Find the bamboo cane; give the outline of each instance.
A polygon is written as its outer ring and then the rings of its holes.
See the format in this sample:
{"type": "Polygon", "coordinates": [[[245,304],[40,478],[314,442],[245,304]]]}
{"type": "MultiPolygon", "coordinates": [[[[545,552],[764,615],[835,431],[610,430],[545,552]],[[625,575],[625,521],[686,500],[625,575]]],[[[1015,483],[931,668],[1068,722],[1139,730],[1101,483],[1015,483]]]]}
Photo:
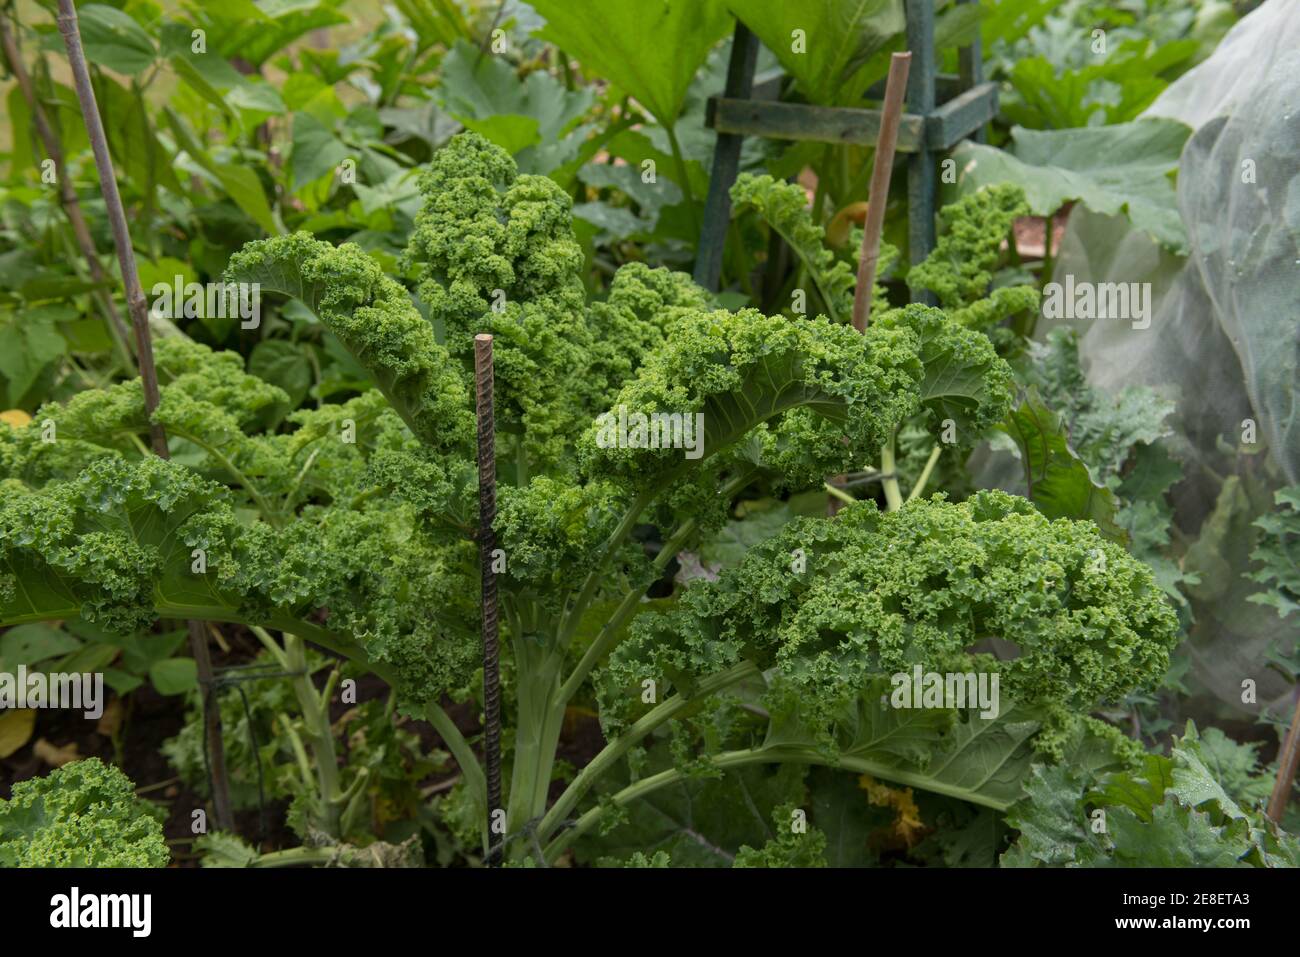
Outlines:
{"type": "MultiPolygon", "coordinates": [[[[149,326],[146,299],[140,283],[123,206],[116,182],[113,166],[82,46],[74,0],[59,0],[58,26],[67,51],[75,88],[98,171],[102,193],[125,288],[127,305],[133,328],[153,451],[162,459],[170,458],[165,429],[154,418],[160,397],[149,326]]],[[[206,632],[201,622],[189,621],[188,626],[190,650],[194,658],[203,702],[203,711],[211,772],[213,801],[218,828],[233,832],[234,824],[221,735],[220,713],[212,694],[214,683],[206,632]]]]}

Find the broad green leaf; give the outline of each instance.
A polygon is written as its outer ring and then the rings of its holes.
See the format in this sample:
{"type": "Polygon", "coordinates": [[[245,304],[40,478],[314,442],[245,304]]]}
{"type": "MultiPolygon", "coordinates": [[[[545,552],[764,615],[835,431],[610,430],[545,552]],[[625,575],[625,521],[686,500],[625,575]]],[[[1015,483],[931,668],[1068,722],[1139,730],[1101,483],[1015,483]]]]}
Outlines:
{"type": "Polygon", "coordinates": [[[1149,754],[1144,757],[1141,769],[1113,772],[1103,777],[1096,788],[1088,794],[1088,800],[1095,805],[1126,808],[1141,820],[1150,822],[1153,808],[1163,802],[1165,793],[1172,783],[1172,762],[1162,755],[1149,754]]]}
{"type": "Polygon", "coordinates": [[[796,516],[788,504],[780,503],[768,509],[745,515],[742,519],[729,521],[714,537],[702,544],[699,550],[699,559],[711,566],[730,567],[739,563],[751,546],[767,539],[778,532],[796,516]]]}
{"type": "Polygon", "coordinates": [[[154,123],[155,115],[142,94],[129,89],[108,76],[103,76],[96,86],[96,93],[116,171],[130,179],[136,189],[143,191],[161,187],[178,194],[183,192],[173,168],[174,157],[158,138],[154,123]]]}
{"type": "Polygon", "coordinates": [[[460,40],[442,61],[439,91],[443,108],[463,123],[514,154],[527,146],[541,142],[553,144],[568,134],[594,101],[592,89],[568,90],[545,70],[534,71],[521,81],[512,67],[500,57],[484,53],[474,45],[460,40]],[[502,132],[491,120],[527,120],[532,123],[514,123],[502,132]],[[510,142],[495,138],[494,133],[505,136],[510,142]]]}
{"type": "Polygon", "coordinates": [[[598,4],[576,4],[568,0],[535,0],[531,6],[548,21],[537,35],[561,48],[591,73],[603,77],[641,103],[663,126],[671,126],[679,116],[690,82],[712,48],[731,28],[731,17],[721,0],[696,0],[682,3],[675,0],[605,0],[598,4]]]}
{"type": "Polygon", "coordinates": [[[192,89],[200,96],[229,116],[233,118],[235,113],[217,88],[212,85],[194,66],[189,60],[175,55],[169,61],[178,76],[192,89]]]}
{"type": "Polygon", "coordinates": [[[9,333],[8,347],[0,353],[0,384],[6,397],[5,405],[14,406],[25,404],[29,393],[38,382],[51,363],[63,356],[68,346],[53,324],[36,322],[27,323],[21,314],[7,323],[0,323],[0,328],[9,333]]]}
{"type": "Polygon", "coordinates": [[[78,639],[59,628],[43,623],[32,623],[11,628],[0,636],[0,658],[8,670],[20,666],[31,666],[51,658],[71,652],[82,646],[78,639]]]}
{"type": "Polygon", "coordinates": [[[637,235],[648,234],[653,228],[653,224],[639,217],[626,207],[612,205],[601,200],[576,204],[573,208],[573,216],[577,219],[590,223],[612,239],[624,239],[637,235]]]}
{"type": "Polygon", "coordinates": [[[170,658],[187,639],[187,630],[183,628],[160,634],[151,632],[119,637],[108,636],[104,639],[105,643],[118,647],[122,650],[122,667],[140,674],[148,673],[155,664],[170,658]]]}
{"type": "Polygon", "coordinates": [[[95,673],[103,671],[118,657],[119,650],[112,644],[89,642],[56,662],[50,670],[67,673],[95,673]]]}
{"type": "Polygon", "coordinates": [[[1115,499],[1110,490],[1093,482],[1086,466],[1073,450],[1058,416],[1045,406],[1035,389],[1031,388],[1019,406],[1010,412],[1000,427],[1016,442],[1026,479],[1027,496],[1048,518],[1092,519],[1107,538],[1120,543],[1126,540],[1125,532],[1115,522],[1115,499]]]}
{"type": "Polygon", "coordinates": [[[682,201],[682,192],[677,185],[665,177],[656,177],[652,182],[645,182],[639,169],[629,164],[617,164],[594,162],[580,167],[577,177],[588,186],[599,189],[609,187],[616,188],[637,203],[644,215],[656,217],[661,208],[674,205],[682,201]]]}
{"type": "Polygon", "coordinates": [[[199,141],[184,119],[174,110],[167,106],[165,113],[169,124],[176,136],[179,146],[186,151],[197,164],[218,181],[225,192],[240,209],[270,235],[278,235],[285,232],[268,203],[259,178],[255,170],[247,166],[219,162],[213,158],[199,141]]]}
{"type": "Polygon", "coordinates": [[[14,176],[23,171],[39,172],[39,161],[45,157],[35,151],[35,128],[31,118],[30,110],[20,87],[15,82],[10,88],[5,100],[6,112],[9,121],[8,146],[9,150],[8,165],[14,176]]]}
{"type": "Polygon", "coordinates": [[[24,400],[50,364],[61,358],[67,350],[67,342],[59,332],[52,317],[38,307],[5,317],[0,312],[0,328],[7,344],[0,352],[0,385],[3,389],[5,407],[23,405],[24,400]]]}
{"type": "Polygon", "coordinates": [[[1010,182],[1021,186],[1034,215],[1047,216],[1074,199],[1096,212],[1108,214],[1122,213],[1172,251],[1186,254],[1188,246],[1170,175],[1176,168],[1190,129],[1174,120],[1150,118],[1112,126],[1043,131],[1015,127],[1012,131],[1013,142],[1007,150],[965,141],[953,152],[959,171],[956,189],[961,195],[995,183],[1010,182]]]}
{"type": "Polygon", "coordinates": [[[68,350],[73,353],[85,353],[92,354],[109,352],[114,345],[105,320],[100,318],[90,318],[58,323],[58,331],[67,342],[68,350]]]}
{"type": "MultiPolygon", "coordinates": [[[[659,147],[650,133],[660,129],[655,127],[650,130],[640,129],[623,129],[607,141],[607,151],[613,156],[640,170],[644,168],[647,160],[653,161],[656,177],[661,182],[666,180],[680,190],[675,162],[670,152],[659,147]]],[[[686,161],[687,176],[692,194],[697,197],[706,196],[709,183],[709,172],[704,164],[688,157],[686,161]]]]}
{"type": "Polygon", "coordinates": [[[290,399],[290,408],[296,408],[307,394],[312,382],[312,372],[310,364],[300,347],[283,340],[267,340],[256,344],[249,357],[248,367],[250,373],[285,390],[290,399]]]}
{"type": "Polygon", "coordinates": [[[825,853],[827,865],[831,867],[870,867],[875,861],[876,855],[868,845],[872,832],[889,824],[893,815],[890,811],[870,804],[858,783],[859,775],[850,771],[827,768],[812,768],[808,776],[811,807],[811,823],[826,835],[827,843],[825,853]]]}
{"type": "Polygon", "coordinates": [[[259,118],[263,116],[280,115],[285,111],[285,105],[276,88],[266,81],[256,82],[247,79],[229,91],[226,98],[230,104],[259,118]]]}
{"type": "Polygon", "coordinates": [[[279,225],[268,203],[257,173],[250,167],[231,164],[215,164],[210,171],[220,180],[224,189],[237,206],[264,230],[268,235],[278,235],[284,232],[283,227],[279,225]]]}
{"type": "MultiPolygon", "coordinates": [[[[1034,752],[1029,742],[1040,726],[1039,717],[1003,697],[1001,710],[996,718],[982,718],[974,709],[961,716],[954,710],[929,708],[895,708],[889,703],[890,681],[878,679],[837,725],[836,750],[839,766],[887,781],[937,793],[997,809],[1005,809],[1020,798],[1034,752]]],[[[828,762],[817,736],[804,729],[797,710],[792,713],[775,713],[761,750],[776,759],[805,755],[804,761],[823,755],[816,763],[828,762]]]]}
{"type": "Polygon", "coordinates": [[[956,443],[965,447],[973,445],[986,430],[994,425],[1009,406],[1013,390],[1010,368],[998,355],[984,333],[955,326],[938,310],[914,304],[882,316],[879,324],[886,327],[897,326],[914,330],[920,341],[919,355],[924,373],[920,388],[921,406],[930,412],[931,429],[938,434],[953,425],[956,443]]]}
{"type": "Polygon", "coordinates": [[[293,129],[293,141],[290,162],[291,183],[295,190],[333,172],[344,160],[354,156],[353,151],[317,118],[308,113],[299,112],[292,115],[293,129]]]}
{"type": "Polygon", "coordinates": [[[347,15],[337,9],[340,0],[223,0],[218,4],[198,4],[191,8],[195,24],[206,30],[209,55],[218,55],[229,59],[237,56],[259,68],[275,54],[313,30],[349,23],[347,15]]]}
{"type": "Polygon", "coordinates": [[[91,4],[80,7],[77,12],[81,37],[87,60],[95,65],[108,68],[126,75],[140,74],[154,62],[157,52],[151,39],[145,31],[132,17],[120,10],[100,4],[91,4]]]}
{"type": "Polygon", "coordinates": [[[1080,806],[1081,784],[1067,767],[1035,765],[1026,781],[1026,799],[1008,812],[1007,823],[1020,832],[1016,844],[1003,855],[1000,863],[1005,867],[1062,866],[1067,864],[1091,862],[1089,855],[1102,853],[1099,844],[1087,827],[1087,819],[1080,806]]]}
{"type": "Polygon", "coordinates": [[[125,696],[140,687],[143,683],[143,679],[122,670],[113,668],[107,668],[103,670],[105,684],[119,696],[125,696]]]}
{"type": "Polygon", "coordinates": [[[1136,816],[1123,810],[1112,811],[1107,817],[1109,835],[1114,844],[1114,860],[1122,866],[1177,868],[1221,868],[1239,866],[1242,857],[1250,851],[1250,842],[1241,836],[1230,835],[1226,828],[1212,826],[1208,815],[1171,801],[1155,806],[1150,822],[1140,821],[1136,816]]]}
{"type": "Polygon", "coordinates": [[[532,117],[512,114],[502,114],[479,118],[465,117],[461,122],[466,128],[475,132],[514,155],[531,146],[538,144],[541,140],[538,121],[532,117]]]}
{"type": "Polygon", "coordinates": [[[1147,36],[1122,41],[1100,62],[1060,63],[1043,56],[1022,56],[1015,61],[1007,75],[1014,92],[1000,103],[1001,111],[1009,122],[1032,129],[1057,129],[1111,125],[1135,120],[1169,84],[1160,74],[1170,71],[1196,53],[1198,42],[1186,38],[1157,43],[1147,36]]]}
{"type": "MultiPolygon", "coordinates": [[[[776,806],[788,801],[803,802],[803,769],[794,766],[774,767],[754,766],[727,772],[722,777],[686,780],[658,790],[628,805],[626,821],[604,836],[593,831],[575,846],[575,854],[581,863],[620,861],[638,851],[649,855],[662,850],[669,854],[673,867],[729,867],[741,845],[761,846],[773,836],[771,813],[776,806]]],[[[649,769],[656,771],[672,766],[672,755],[663,743],[652,750],[649,769]]]]}
{"type": "Polygon", "coordinates": [[[162,256],[155,260],[137,259],[137,268],[142,288],[152,303],[156,286],[164,285],[170,290],[174,290],[178,276],[183,287],[191,282],[198,282],[199,276],[190,263],[168,256],[162,256]]]}
{"type": "Polygon", "coordinates": [[[190,658],[171,658],[157,663],[150,667],[149,676],[152,684],[159,694],[166,696],[181,694],[197,686],[197,671],[195,661],[190,658]]]}
{"type": "Polygon", "coordinates": [[[906,27],[902,0],[809,0],[796,4],[780,0],[729,0],[728,7],[774,53],[787,73],[795,78],[800,88],[812,102],[824,105],[857,105],[871,79],[861,70],[876,52],[906,27]]]}
{"type": "Polygon", "coordinates": [[[421,50],[438,44],[450,48],[458,39],[475,40],[474,27],[459,4],[453,0],[395,0],[394,4],[419,37],[421,50]]]}
{"type": "Polygon", "coordinates": [[[352,184],[364,214],[368,216],[378,212],[400,211],[413,220],[418,213],[422,200],[418,190],[417,177],[406,171],[392,176],[375,186],[370,186],[360,183],[352,184]]]}

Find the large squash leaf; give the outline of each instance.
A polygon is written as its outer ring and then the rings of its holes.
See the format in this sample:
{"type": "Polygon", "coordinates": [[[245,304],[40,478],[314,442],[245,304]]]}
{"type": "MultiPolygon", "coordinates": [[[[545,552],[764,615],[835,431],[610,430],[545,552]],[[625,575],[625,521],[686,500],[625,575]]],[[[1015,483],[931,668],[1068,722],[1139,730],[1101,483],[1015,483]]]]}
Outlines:
{"type": "Polygon", "coordinates": [[[538,34],[578,60],[584,68],[603,77],[641,103],[663,126],[671,126],[679,115],[690,83],[711,49],[730,30],[731,18],[721,0],[694,0],[685,3],[674,0],[604,0],[597,4],[576,4],[568,0],[535,0],[532,5],[548,22],[538,34]]]}
{"type": "Polygon", "coordinates": [[[1171,174],[1176,168],[1190,129],[1174,120],[1150,118],[1122,124],[1048,131],[1013,127],[1013,143],[1008,150],[966,141],[953,152],[959,171],[955,190],[964,195],[989,184],[1008,182],[1021,185],[1033,215],[1046,216],[1075,199],[1097,213],[1126,214],[1136,227],[1146,230],[1166,248],[1185,255],[1189,244],[1178,210],[1171,174]]]}

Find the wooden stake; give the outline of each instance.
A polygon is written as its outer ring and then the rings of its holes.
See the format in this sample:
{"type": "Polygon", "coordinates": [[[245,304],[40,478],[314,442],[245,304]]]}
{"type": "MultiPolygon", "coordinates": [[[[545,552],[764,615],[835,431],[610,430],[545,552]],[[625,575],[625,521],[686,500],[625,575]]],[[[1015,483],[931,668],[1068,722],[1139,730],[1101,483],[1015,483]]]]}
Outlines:
{"type": "Polygon", "coordinates": [[[480,557],[484,677],[486,804],[489,849],[487,863],[490,868],[501,864],[503,835],[496,832],[501,804],[499,633],[496,574],[493,569],[496,547],[494,527],[496,512],[496,489],[493,395],[494,387],[493,336],[483,333],[474,337],[477,413],[479,489],[479,524],[478,533],[480,557]]]}
{"type": "MultiPolygon", "coordinates": [[[[170,459],[166,435],[162,425],[153,420],[160,398],[148,319],[147,303],[139,279],[126,220],[80,37],[74,0],[59,0],[58,27],[64,41],[84,122],[93,152],[126,293],[127,304],[133,327],[153,450],[160,458],[170,459]]],[[[234,824],[221,735],[220,712],[213,693],[213,674],[205,630],[200,622],[188,622],[190,650],[194,658],[204,706],[203,711],[209,750],[214,808],[218,828],[233,832],[234,824]]]]}
{"type": "MultiPolygon", "coordinates": [[[[868,323],[882,231],[908,76],[911,53],[892,53],[886,85],[881,121],[873,164],[852,312],[852,324],[860,332],[864,332],[868,323]]],[[[843,503],[838,496],[830,495],[827,502],[827,514],[834,516],[843,503]]],[[[882,461],[881,470],[887,473],[885,482],[894,481],[893,491],[897,489],[892,458],[887,465],[882,461]]],[[[832,479],[828,485],[838,486],[846,480],[842,475],[832,479]]],[[[892,488],[886,483],[887,496],[892,488]]]]}
{"type": "Polygon", "coordinates": [[[888,74],[880,129],[874,159],[853,307],[853,325],[859,332],[864,331],[869,320],[873,287],[899,129],[911,57],[909,52],[892,54],[888,74]]]}
{"type": "Polygon", "coordinates": [[[1267,808],[1266,816],[1279,825],[1291,796],[1292,789],[1300,762],[1300,689],[1297,689],[1297,701],[1291,724],[1279,754],[1277,778],[1267,808]]]}

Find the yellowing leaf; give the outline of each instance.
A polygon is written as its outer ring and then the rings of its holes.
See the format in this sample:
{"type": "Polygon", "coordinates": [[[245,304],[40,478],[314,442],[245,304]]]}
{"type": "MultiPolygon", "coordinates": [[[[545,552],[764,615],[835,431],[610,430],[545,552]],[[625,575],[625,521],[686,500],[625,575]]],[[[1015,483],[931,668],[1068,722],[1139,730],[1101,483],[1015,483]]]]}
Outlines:
{"type": "Polygon", "coordinates": [[[882,783],[877,782],[869,775],[864,774],[859,777],[859,786],[867,793],[868,799],[873,805],[890,807],[897,813],[890,833],[907,847],[912,848],[925,829],[911,788],[896,789],[882,783]]]}
{"type": "Polygon", "coordinates": [[[31,709],[13,709],[0,712],[0,758],[7,758],[28,742],[33,731],[35,722],[35,711],[31,709]]]}
{"type": "Polygon", "coordinates": [[[836,214],[827,228],[826,235],[826,243],[833,248],[839,248],[848,240],[853,225],[864,225],[868,205],[868,201],[858,201],[849,204],[843,208],[836,214]]]}
{"type": "Polygon", "coordinates": [[[30,415],[21,409],[11,409],[0,412],[0,422],[3,422],[15,429],[24,427],[31,423],[32,419],[30,415]]]}

